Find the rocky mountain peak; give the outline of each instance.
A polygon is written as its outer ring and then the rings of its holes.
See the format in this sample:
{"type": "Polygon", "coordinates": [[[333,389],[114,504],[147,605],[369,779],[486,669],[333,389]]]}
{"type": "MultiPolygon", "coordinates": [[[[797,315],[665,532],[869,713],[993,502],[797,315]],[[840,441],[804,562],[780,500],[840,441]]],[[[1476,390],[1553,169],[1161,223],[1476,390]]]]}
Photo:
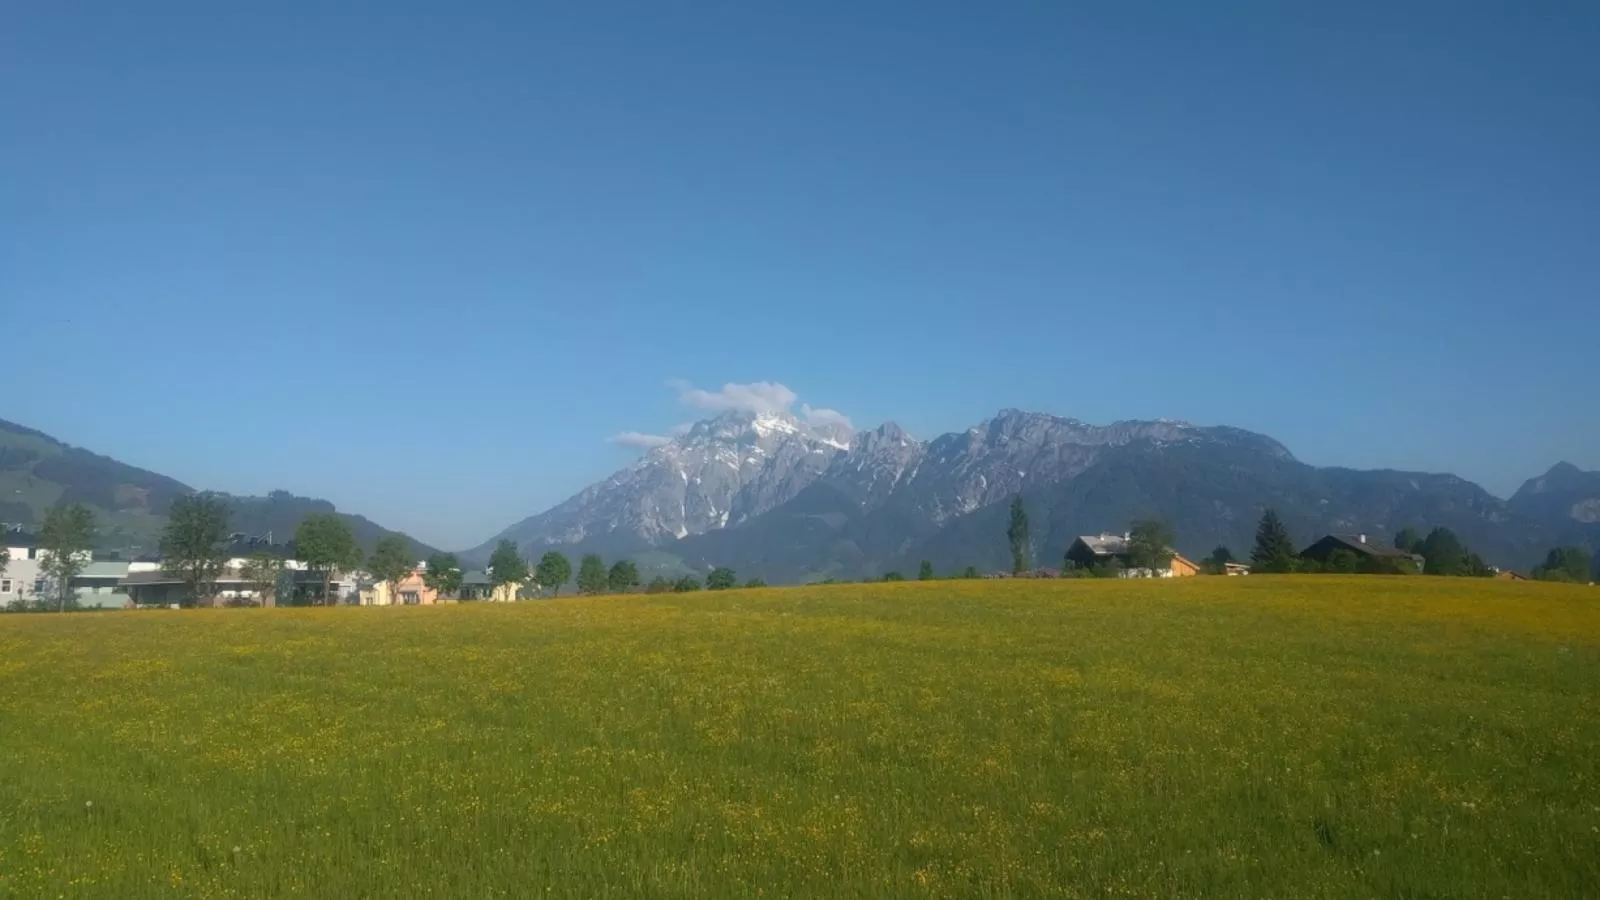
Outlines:
{"type": "Polygon", "coordinates": [[[904,447],[916,441],[898,424],[890,421],[868,431],[857,433],[852,449],[855,452],[876,452],[889,447],[904,447]]]}
{"type": "Polygon", "coordinates": [[[540,545],[624,540],[660,546],[687,536],[734,527],[777,508],[814,484],[857,505],[861,514],[888,506],[933,525],[1006,499],[1020,491],[1041,489],[1077,477],[1120,448],[1147,443],[1153,447],[1190,442],[1226,445],[1288,458],[1287,451],[1267,437],[1236,429],[1204,428],[1169,420],[1119,422],[1100,427],[1069,418],[1008,408],[970,430],[947,434],[928,442],[918,441],[892,421],[857,434],[840,416],[794,415],[786,411],[730,411],[694,424],[686,433],[654,449],[631,467],[503,533],[530,553],[540,545]]]}

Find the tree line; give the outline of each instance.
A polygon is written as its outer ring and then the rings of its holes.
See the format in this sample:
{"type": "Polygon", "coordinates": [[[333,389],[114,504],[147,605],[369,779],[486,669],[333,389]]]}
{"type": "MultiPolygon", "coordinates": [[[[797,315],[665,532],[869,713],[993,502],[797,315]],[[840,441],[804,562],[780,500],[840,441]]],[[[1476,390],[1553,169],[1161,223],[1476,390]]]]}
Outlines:
{"type": "MultiPolygon", "coordinates": [[[[1435,527],[1425,535],[1412,526],[1403,527],[1392,539],[1391,547],[1422,561],[1420,568],[1389,558],[1366,556],[1344,548],[1333,550],[1324,561],[1301,558],[1288,531],[1275,509],[1267,509],[1259,522],[1251,558],[1252,571],[1266,573],[1403,574],[1424,574],[1451,577],[1492,577],[1501,571],[1489,565],[1448,527],[1435,527]]],[[[1552,549],[1543,564],[1531,572],[1534,579],[1588,582],[1592,571],[1591,556],[1581,548],[1568,546],[1552,549]]],[[[1215,550],[1211,559],[1232,557],[1225,546],[1215,550]]]]}
{"type": "MultiPolygon", "coordinates": [[[[643,584],[636,563],[629,559],[617,560],[608,567],[601,555],[591,552],[580,557],[575,579],[569,557],[556,550],[545,551],[533,565],[522,557],[515,543],[508,539],[501,539],[491,555],[486,573],[491,584],[498,590],[518,590],[518,586],[528,585],[536,592],[549,591],[552,596],[558,595],[562,587],[572,579],[579,594],[592,595],[611,593],[683,593],[701,590],[728,590],[739,586],[735,569],[724,566],[715,567],[707,575],[703,583],[693,575],[686,574],[673,579],[660,574],[643,584]]],[[[746,588],[766,587],[764,580],[756,578],[743,582],[746,588]]]]}
{"type": "MultiPolygon", "coordinates": [[[[336,573],[362,567],[394,592],[417,568],[412,541],[403,534],[386,535],[366,558],[348,521],[333,513],[312,513],[296,526],[292,552],[320,581],[320,592],[305,597],[286,569],[286,557],[267,547],[247,555],[238,576],[253,596],[249,603],[301,602],[332,603],[331,582],[336,573]]],[[[181,581],[185,606],[213,601],[228,560],[231,536],[229,507],[219,495],[200,493],[175,499],[159,540],[163,571],[181,581]]],[[[55,506],[46,513],[38,534],[40,575],[50,586],[50,594],[12,601],[10,610],[65,611],[77,607],[73,583],[91,560],[95,522],[93,512],[81,502],[55,506]]],[[[1269,507],[1259,521],[1250,560],[1253,573],[1409,574],[1418,570],[1395,559],[1335,549],[1322,561],[1303,558],[1280,515],[1269,507]]],[[[643,584],[635,562],[625,559],[607,566],[599,554],[581,556],[575,582],[579,594],[687,592],[737,587],[736,571],[723,565],[712,569],[703,582],[691,574],[672,579],[660,574],[643,584]]],[[[520,593],[529,587],[555,595],[574,577],[568,556],[551,549],[530,565],[511,540],[501,540],[491,556],[486,573],[493,591],[520,593]]],[[[1421,560],[1422,574],[1485,578],[1497,573],[1450,529],[1438,526],[1425,534],[1410,526],[1394,535],[1392,547],[1421,560]]],[[[1175,540],[1171,528],[1157,519],[1132,522],[1122,555],[1086,568],[1064,557],[1061,577],[1120,577],[1127,568],[1158,571],[1171,565],[1175,540]]],[[[1565,546],[1552,549],[1531,575],[1540,580],[1586,582],[1592,579],[1593,559],[1582,547],[1565,546]]],[[[463,599],[464,573],[455,553],[435,553],[426,560],[421,579],[441,597],[463,599]]],[[[1006,533],[1014,576],[1030,572],[1030,527],[1020,494],[1013,499],[1006,533]]],[[[1200,566],[1207,572],[1221,575],[1236,558],[1226,545],[1216,547],[1200,566]]],[[[932,561],[922,560],[918,580],[936,579],[932,561]]],[[[945,578],[979,578],[977,567],[969,566],[945,578]]],[[[0,547],[0,576],[9,566],[8,550],[0,547]]],[[[901,571],[884,573],[882,581],[904,581],[901,571]]],[[[765,587],[762,579],[749,579],[744,587],[765,587]]]]}
{"type": "MultiPolygon", "coordinates": [[[[1260,518],[1250,559],[1252,573],[1421,574],[1462,577],[1491,577],[1499,572],[1448,528],[1438,526],[1424,535],[1414,527],[1405,527],[1393,537],[1393,547],[1422,561],[1419,569],[1391,557],[1363,554],[1344,548],[1334,549],[1324,561],[1304,558],[1277,511],[1269,507],[1260,518]]],[[[1087,567],[1079,566],[1069,557],[1063,560],[1060,577],[1119,577],[1128,569],[1158,571],[1171,565],[1175,536],[1165,523],[1154,518],[1132,522],[1122,554],[1087,567]]],[[[1543,580],[1581,582],[1591,581],[1594,561],[1582,547],[1566,546],[1550,550],[1544,563],[1532,570],[1532,577],[1543,580]]],[[[1021,575],[1030,571],[1030,530],[1026,510],[1020,494],[1012,500],[1006,533],[1012,562],[1012,575],[1021,575]]],[[[1198,566],[1207,574],[1225,574],[1228,565],[1238,561],[1227,545],[1219,545],[1198,566]]],[[[931,577],[931,564],[923,561],[923,577],[931,577]]],[[[891,572],[885,580],[899,580],[899,574],[891,572]]]]}

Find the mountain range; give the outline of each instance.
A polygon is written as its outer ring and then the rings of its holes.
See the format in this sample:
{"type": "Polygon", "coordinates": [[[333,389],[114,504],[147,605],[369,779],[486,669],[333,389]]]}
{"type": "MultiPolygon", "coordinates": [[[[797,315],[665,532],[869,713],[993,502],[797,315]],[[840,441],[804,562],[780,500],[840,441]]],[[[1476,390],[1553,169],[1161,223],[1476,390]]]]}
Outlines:
{"type": "Polygon", "coordinates": [[[774,582],[866,577],[890,570],[914,571],[922,558],[947,571],[974,565],[986,570],[1010,565],[1005,532],[1011,497],[1020,494],[1029,510],[1034,559],[1041,565],[1056,566],[1074,535],[1123,530],[1136,518],[1159,517],[1174,527],[1179,551],[1199,557],[1221,543],[1246,556],[1263,509],[1273,506],[1303,544],[1329,532],[1366,533],[1386,543],[1402,527],[1448,527],[1492,564],[1527,570],[1557,543],[1600,546],[1600,475],[1563,463],[1527,483],[1507,501],[1456,475],[1309,466],[1270,437],[1235,428],[1198,426],[1169,420],[1127,421],[1099,427],[1068,418],[1008,409],[976,427],[919,442],[893,423],[857,433],[836,424],[819,429],[785,413],[731,412],[702,422],[608,478],[548,510],[515,524],[464,556],[481,562],[499,539],[510,539],[531,559],[550,549],[636,557],[648,569],[694,572],[720,564],[774,582]]]}
{"type": "MultiPolygon", "coordinates": [[[[926,558],[941,571],[1009,566],[1006,529],[1010,499],[1020,493],[1029,512],[1034,560],[1055,567],[1074,535],[1123,530],[1136,518],[1161,517],[1174,528],[1178,551],[1197,558],[1221,543],[1247,556],[1261,511],[1273,506],[1303,545],[1328,532],[1366,533],[1385,543],[1402,527],[1448,527],[1492,564],[1527,570],[1558,544],[1600,549],[1600,474],[1560,462],[1504,500],[1455,475],[1309,466],[1270,437],[1240,429],[1162,420],[1092,425],[1068,418],[1009,409],[974,427],[920,442],[893,423],[858,432],[839,422],[811,424],[786,413],[729,412],[704,421],[551,509],[524,519],[461,556],[468,565],[482,565],[499,539],[510,539],[533,560],[548,549],[636,559],[644,572],[702,573],[719,564],[776,583],[912,572],[926,558]]],[[[0,419],[0,522],[30,527],[57,502],[83,502],[96,512],[98,548],[135,554],[154,550],[172,500],[194,489],[174,479],[66,444],[36,430],[0,419]]],[[[306,513],[336,512],[350,522],[360,543],[369,550],[389,529],[323,501],[276,490],[265,497],[225,496],[237,531],[286,539],[306,513]]],[[[419,558],[435,550],[413,540],[419,558]]]]}
{"type": "MultiPolygon", "coordinates": [[[[196,490],[182,482],[62,442],[42,432],[0,418],[0,523],[32,530],[42,519],[47,509],[58,503],[81,502],[93,511],[96,519],[96,549],[132,556],[155,551],[172,501],[196,490]]],[[[220,494],[230,508],[232,529],[250,536],[271,536],[280,543],[291,539],[296,526],[309,513],[336,513],[349,522],[358,542],[368,551],[390,531],[361,516],[341,513],[328,501],[297,496],[286,491],[274,491],[264,497],[220,494]]],[[[428,545],[412,541],[420,557],[435,551],[428,545]]]]}

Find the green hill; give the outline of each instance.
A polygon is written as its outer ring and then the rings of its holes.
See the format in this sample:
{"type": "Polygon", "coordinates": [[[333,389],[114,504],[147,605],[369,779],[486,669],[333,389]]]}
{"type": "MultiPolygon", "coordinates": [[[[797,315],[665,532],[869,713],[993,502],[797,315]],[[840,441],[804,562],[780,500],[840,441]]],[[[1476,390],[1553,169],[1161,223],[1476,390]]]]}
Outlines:
{"type": "MultiPolygon", "coordinates": [[[[127,554],[153,552],[173,501],[196,490],[175,479],[61,442],[42,432],[0,418],[0,522],[32,529],[51,507],[60,503],[82,502],[96,514],[96,549],[127,554]]],[[[290,538],[299,521],[311,513],[338,513],[350,523],[359,542],[368,550],[390,531],[363,517],[337,511],[329,502],[276,490],[264,498],[223,494],[232,508],[232,529],[250,535],[272,534],[279,542],[290,538]]],[[[434,551],[426,545],[415,544],[422,556],[434,551]]]]}

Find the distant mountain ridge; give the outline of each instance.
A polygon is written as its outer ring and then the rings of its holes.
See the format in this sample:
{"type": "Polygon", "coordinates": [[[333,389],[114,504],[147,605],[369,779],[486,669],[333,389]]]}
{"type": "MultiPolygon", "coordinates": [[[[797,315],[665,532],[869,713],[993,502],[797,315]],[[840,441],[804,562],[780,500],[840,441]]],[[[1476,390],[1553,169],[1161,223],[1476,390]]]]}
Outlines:
{"type": "MultiPolygon", "coordinates": [[[[1030,512],[1034,557],[1040,565],[1056,565],[1073,535],[1126,526],[1134,517],[1163,517],[1175,528],[1180,551],[1200,556],[1220,542],[1245,555],[1262,508],[1274,506],[1302,544],[1325,532],[1368,533],[1386,543],[1401,527],[1450,527],[1491,563],[1526,570],[1561,543],[1600,549],[1600,475],[1561,462],[1503,501],[1456,475],[1308,466],[1275,440],[1248,430],[1161,420],[1092,425],[1068,418],[1009,409],[972,428],[919,442],[893,422],[859,432],[841,424],[812,425],[785,413],[728,413],[702,422],[623,469],[462,555],[469,564],[481,564],[500,537],[510,538],[531,558],[550,548],[638,558],[648,570],[695,572],[721,564],[776,583],[914,570],[922,558],[945,570],[975,565],[988,570],[1006,565],[1005,514],[1011,496],[1022,494],[1030,512]]],[[[96,511],[99,549],[135,553],[153,550],[172,501],[193,489],[175,479],[70,445],[30,428],[0,419],[0,521],[32,527],[57,501],[82,502],[96,511]]],[[[308,512],[334,512],[345,518],[368,550],[390,531],[361,516],[338,512],[331,503],[277,491],[264,498],[226,495],[237,531],[285,540],[308,512]]],[[[435,550],[414,541],[419,557],[435,550]]]]}
{"type": "Polygon", "coordinates": [[[697,424],[684,436],[652,450],[632,466],[465,553],[481,559],[499,538],[509,538],[533,558],[549,548],[647,557],[666,567],[699,572],[719,564],[774,582],[874,575],[890,569],[912,571],[923,558],[947,569],[970,565],[994,569],[1007,563],[1004,516],[1010,497],[1021,493],[1029,507],[1037,562],[1054,566],[1075,534],[1123,528],[1136,517],[1154,516],[1173,524],[1182,551],[1199,555],[1222,543],[1246,555],[1262,509],[1274,506],[1304,544],[1327,532],[1369,533],[1386,544],[1400,527],[1449,527],[1493,563],[1527,569],[1557,541],[1600,542],[1600,474],[1559,466],[1507,502],[1453,475],[1313,467],[1300,462],[1280,442],[1248,430],[1164,420],[1119,422],[1101,427],[1058,416],[1007,409],[973,428],[918,442],[893,422],[849,435],[820,436],[792,417],[730,413],[697,424]]]}
{"type": "MultiPolygon", "coordinates": [[[[97,549],[133,554],[155,551],[171,502],[195,490],[175,479],[61,442],[38,430],[0,419],[0,522],[30,527],[41,521],[47,509],[59,502],[81,502],[95,511],[97,549]]],[[[378,540],[392,532],[359,515],[341,513],[328,501],[297,496],[285,491],[275,491],[265,497],[222,494],[230,508],[232,529],[251,535],[273,535],[278,542],[288,541],[300,520],[309,513],[336,513],[350,523],[358,542],[369,551],[378,540]]],[[[412,541],[421,556],[435,549],[412,541]]]]}

